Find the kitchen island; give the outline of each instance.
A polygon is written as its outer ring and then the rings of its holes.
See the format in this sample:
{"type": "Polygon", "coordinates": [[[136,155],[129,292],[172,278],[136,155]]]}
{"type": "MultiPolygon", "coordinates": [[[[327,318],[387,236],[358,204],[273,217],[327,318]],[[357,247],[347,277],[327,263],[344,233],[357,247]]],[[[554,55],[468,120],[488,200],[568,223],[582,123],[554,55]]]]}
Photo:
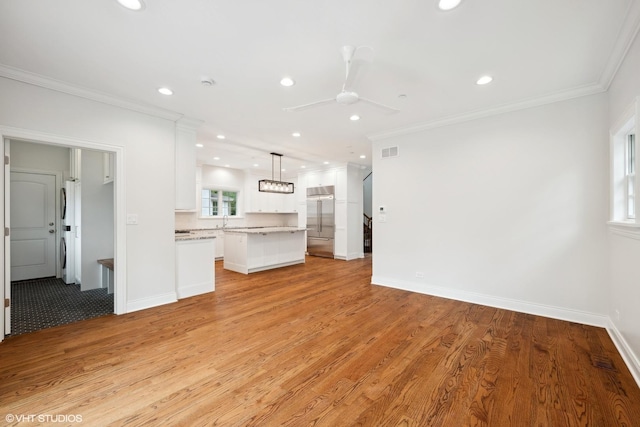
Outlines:
{"type": "Polygon", "coordinates": [[[297,264],[305,263],[306,237],[306,229],[295,227],[264,227],[260,228],[225,229],[225,244],[224,265],[225,269],[245,274],[297,264]]]}

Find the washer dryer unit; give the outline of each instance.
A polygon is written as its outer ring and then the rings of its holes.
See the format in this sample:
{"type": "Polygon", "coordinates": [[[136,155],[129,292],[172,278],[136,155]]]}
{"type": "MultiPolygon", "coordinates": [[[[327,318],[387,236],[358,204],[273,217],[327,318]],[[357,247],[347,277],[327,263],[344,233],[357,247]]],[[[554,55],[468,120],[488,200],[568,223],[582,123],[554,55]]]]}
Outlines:
{"type": "Polygon", "coordinates": [[[71,181],[65,181],[64,186],[61,190],[61,198],[60,203],[62,226],[62,236],[60,242],[59,255],[63,281],[67,284],[75,283],[75,229],[74,216],[75,212],[74,205],[74,195],[75,183],[71,181]]]}

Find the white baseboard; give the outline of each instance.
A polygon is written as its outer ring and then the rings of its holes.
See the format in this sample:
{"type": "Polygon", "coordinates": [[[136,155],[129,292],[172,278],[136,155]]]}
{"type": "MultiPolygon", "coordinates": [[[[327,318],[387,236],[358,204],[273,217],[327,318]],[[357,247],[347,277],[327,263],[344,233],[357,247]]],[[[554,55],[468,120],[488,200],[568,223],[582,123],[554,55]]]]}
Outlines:
{"type": "Polygon", "coordinates": [[[636,382],[640,388],[640,361],[617,328],[613,322],[609,319],[606,329],[614,344],[618,350],[636,382]]]}
{"type": "Polygon", "coordinates": [[[193,296],[211,292],[215,291],[215,286],[212,280],[184,287],[179,287],[177,290],[177,295],[178,299],[188,298],[193,296]]]}
{"type": "Polygon", "coordinates": [[[536,315],[605,328],[607,327],[609,318],[605,315],[548,305],[533,303],[525,301],[499,297],[491,296],[483,294],[418,283],[383,277],[372,276],[372,284],[384,286],[430,295],[488,306],[536,315]]]}
{"type": "Polygon", "coordinates": [[[175,291],[174,292],[170,292],[156,296],[129,301],[127,303],[127,313],[133,312],[150,308],[167,304],[177,302],[177,295],[175,291]]]}

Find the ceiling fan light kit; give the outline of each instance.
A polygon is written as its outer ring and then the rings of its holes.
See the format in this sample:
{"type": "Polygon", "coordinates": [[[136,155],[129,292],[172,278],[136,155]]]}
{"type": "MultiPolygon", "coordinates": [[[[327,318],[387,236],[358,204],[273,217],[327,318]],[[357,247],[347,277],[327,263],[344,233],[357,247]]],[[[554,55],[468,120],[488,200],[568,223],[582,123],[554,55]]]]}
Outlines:
{"type": "Polygon", "coordinates": [[[283,182],[281,174],[282,170],[282,154],[275,153],[271,153],[272,161],[272,180],[267,179],[259,180],[258,183],[258,188],[259,192],[264,192],[286,194],[294,194],[294,184],[290,182],[283,182]],[[275,157],[278,157],[280,162],[279,168],[280,172],[279,180],[275,180],[274,173],[274,163],[275,157]]]}

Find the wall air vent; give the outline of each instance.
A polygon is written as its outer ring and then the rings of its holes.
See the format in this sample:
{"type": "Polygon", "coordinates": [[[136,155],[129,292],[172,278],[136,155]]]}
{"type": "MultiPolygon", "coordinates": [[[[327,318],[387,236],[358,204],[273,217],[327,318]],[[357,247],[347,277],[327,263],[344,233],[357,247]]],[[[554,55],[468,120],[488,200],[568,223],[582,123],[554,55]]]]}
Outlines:
{"type": "Polygon", "coordinates": [[[383,158],[397,157],[399,154],[399,150],[398,146],[394,146],[394,147],[383,148],[381,154],[382,152],[382,158],[385,159],[383,158]]]}

